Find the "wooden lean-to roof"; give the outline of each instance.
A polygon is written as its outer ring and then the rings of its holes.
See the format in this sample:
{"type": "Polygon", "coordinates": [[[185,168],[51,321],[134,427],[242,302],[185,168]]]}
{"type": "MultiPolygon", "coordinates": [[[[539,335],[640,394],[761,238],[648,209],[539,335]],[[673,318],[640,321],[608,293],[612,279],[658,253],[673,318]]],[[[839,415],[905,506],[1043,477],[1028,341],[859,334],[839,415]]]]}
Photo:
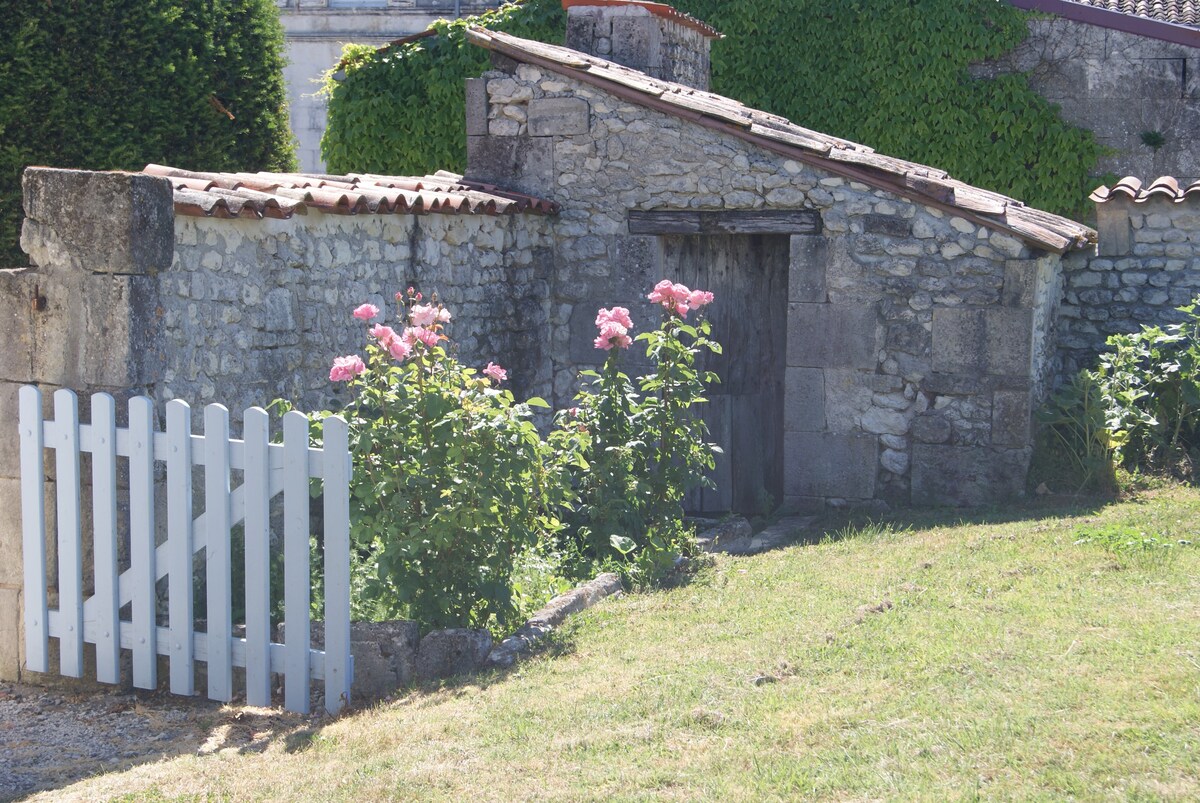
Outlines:
{"type": "Polygon", "coordinates": [[[780,116],[746,107],[736,100],[656,78],[624,66],[560,46],[532,41],[472,26],[467,32],[468,41],[523,63],[544,67],[638,104],[728,134],[775,153],[954,214],[984,226],[1010,234],[1038,248],[1060,253],[1096,242],[1096,231],[1063,217],[1029,207],[1017,200],[955,180],[942,170],[879,154],[869,147],[803,128],[780,116]]]}

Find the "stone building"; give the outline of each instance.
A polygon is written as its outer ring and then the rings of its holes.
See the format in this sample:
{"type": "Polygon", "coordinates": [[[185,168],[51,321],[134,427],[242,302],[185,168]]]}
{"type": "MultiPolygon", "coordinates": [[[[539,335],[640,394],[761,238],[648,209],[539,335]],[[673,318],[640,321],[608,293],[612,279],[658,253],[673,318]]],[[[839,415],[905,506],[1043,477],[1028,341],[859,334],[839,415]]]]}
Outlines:
{"type": "Polygon", "coordinates": [[[1101,160],[1098,171],[1123,176],[1173,176],[1186,183],[1200,179],[1200,154],[1195,147],[1196,130],[1200,130],[1200,3],[1195,0],[1010,0],[1014,6],[1043,13],[1029,22],[1029,37],[1000,63],[982,66],[980,72],[1017,71],[1028,73],[1033,88],[1060,108],[1063,119],[1094,132],[1099,142],[1113,150],[1101,160]]]}
{"type": "Polygon", "coordinates": [[[288,89],[291,128],[298,145],[297,153],[301,171],[324,171],[319,142],[326,128],[327,114],[325,101],[315,95],[322,75],[339,61],[344,43],[383,44],[424,31],[434,20],[481,13],[500,4],[498,0],[275,0],[285,32],[288,63],[283,72],[288,89]]]}
{"type": "MultiPolygon", "coordinates": [[[[327,379],[330,358],[362,348],[363,332],[348,315],[362,301],[384,302],[404,285],[439,294],[455,309],[454,332],[469,363],[493,359],[509,367],[515,389],[568,405],[580,370],[602,359],[591,343],[598,306],[628,305],[640,330],[656,324],[644,294],[663,276],[717,293],[709,315],[726,352],[707,364],[721,376],[705,417],[726,454],[716,473],[720,491],[697,500],[702,511],[757,510],[765,498],[802,510],[829,505],[979,504],[1022,494],[1032,441],[1031,416],[1051,383],[1063,256],[1093,250],[1095,231],[924,167],[813,131],[704,90],[711,28],[660,3],[568,0],[570,44],[609,56],[473,29],[469,39],[492,52],[494,69],[467,85],[468,173],[414,177],[196,173],[153,166],[138,174],[32,169],[26,172],[24,246],[35,267],[0,277],[0,420],[11,420],[19,383],[59,387],[227,404],[234,411],[284,395],[309,410],[338,401],[327,379]]],[[[0,561],[0,675],[19,665],[14,634],[19,627],[20,559],[0,561]]],[[[16,443],[0,438],[0,509],[16,509],[16,443]]],[[[20,536],[12,520],[0,521],[0,555],[20,556],[20,536]]]]}
{"type": "Polygon", "coordinates": [[[1098,251],[1079,253],[1064,261],[1064,297],[1059,314],[1058,337],[1064,376],[1091,366],[1110,334],[1135,332],[1143,325],[1167,325],[1183,318],[1178,309],[1200,298],[1200,181],[1189,186],[1172,177],[1163,177],[1146,184],[1135,178],[1126,178],[1111,187],[1101,187],[1090,197],[1097,205],[1099,240],[1098,251]]]}

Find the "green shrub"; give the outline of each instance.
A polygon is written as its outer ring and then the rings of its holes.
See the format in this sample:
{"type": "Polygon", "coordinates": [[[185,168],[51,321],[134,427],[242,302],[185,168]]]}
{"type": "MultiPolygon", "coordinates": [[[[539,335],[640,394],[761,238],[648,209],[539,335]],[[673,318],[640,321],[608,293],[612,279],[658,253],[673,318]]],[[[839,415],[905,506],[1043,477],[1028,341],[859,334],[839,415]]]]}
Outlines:
{"type": "MultiPolygon", "coordinates": [[[[1091,174],[1103,149],[1090,132],[1064,123],[1056,108],[1030,88],[1024,75],[1006,75],[990,80],[971,78],[968,66],[1009,53],[1026,35],[1027,14],[997,0],[848,0],[834,4],[825,0],[677,0],[673,5],[713,24],[728,37],[713,45],[713,90],[817,130],[861,142],[888,154],[943,168],[959,179],[1011,195],[1037,207],[1068,214],[1085,214],[1091,174]]],[[[342,64],[344,81],[328,80],[329,124],[321,148],[331,170],[417,173],[466,167],[463,79],[480,75],[488,66],[488,52],[465,42],[464,29],[474,24],[541,41],[561,43],[566,26],[560,0],[521,0],[478,17],[433,24],[438,35],[384,50],[348,45],[342,64]]]]}
{"type": "Polygon", "coordinates": [[[683,524],[683,500],[689,491],[701,484],[711,484],[704,474],[713,468],[717,446],[707,442],[707,426],[696,414],[696,406],[704,403],[706,386],[718,380],[714,374],[696,369],[695,358],[703,351],[720,353],[720,345],[711,338],[711,324],[702,317],[688,324],[685,314],[711,303],[712,295],[663,280],[649,297],[662,314],[658,327],[632,338],[628,331],[634,326],[628,310],[619,307],[598,312],[596,347],[609,352],[601,372],[583,372],[593,381],[577,395],[577,406],[558,415],[559,432],[574,435],[583,459],[572,459],[578,503],[568,523],[573,550],[584,564],[615,568],[636,584],[662,580],[673,568],[676,557],[692,552],[692,530],[683,524]],[[636,341],[645,344],[647,358],[654,364],[654,371],[640,378],[636,387],[620,369],[620,353],[636,341]]]}
{"type": "Polygon", "coordinates": [[[1042,451],[1034,465],[1053,466],[1056,460],[1068,460],[1080,488],[1097,486],[1102,490],[1114,490],[1117,466],[1130,470],[1170,474],[1180,479],[1195,481],[1200,477],[1200,316],[1196,311],[1198,302],[1179,309],[1185,320],[1162,327],[1144,325],[1139,333],[1111,335],[1095,369],[1083,371],[1058,390],[1039,414],[1042,430],[1042,451]]]}
{"type": "Polygon", "coordinates": [[[294,149],[287,121],[283,33],[274,4],[269,0],[0,0],[0,263],[19,264],[25,261],[17,246],[21,217],[20,175],[25,166],[140,170],[150,161],[203,170],[286,170],[294,168],[294,149]]]}
{"type": "MultiPolygon", "coordinates": [[[[450,313],[435,303],[425,304],[411,292],[398,295],[401,332],[377,323],[370,329],[364,361],[355,355],[336,359],[330,379],[350,382],[356,396],[343,412],[350,424],[354,474],[351,490],[351,538],[356,546],[355,615],[376,618],[410,617],[429,628],[463,626],[488,627],[503,633],[520,613],[519,600],[514,598],[513,579],[517,562],[561,527],[555,513],[566,501],[566,477],[553,461],[557,452],[538,435],[530,408],[548,406],[538,398],[519,405],[508,390],[498,388],[507,373],[491,363],[481,373],[460,364],[444,331],[450,313]]],[[[374,318],[379,310],[366,304],[354,314],[365,322],[374,318]]],[[[524,573],[526,584],[547,582],[527,563],[524,573]]]]}

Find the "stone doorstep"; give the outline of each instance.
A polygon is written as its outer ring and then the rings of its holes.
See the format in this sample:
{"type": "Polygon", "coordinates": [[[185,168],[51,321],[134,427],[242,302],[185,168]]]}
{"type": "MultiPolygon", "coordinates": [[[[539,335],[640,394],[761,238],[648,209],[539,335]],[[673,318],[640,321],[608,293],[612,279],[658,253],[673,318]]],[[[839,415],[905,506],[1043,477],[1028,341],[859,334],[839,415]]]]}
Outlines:
{"type": "Polygon", "coordinates": [[[697,543],[703,551],[711,553],[720,552],[732,555],[753,555],[776,548],[795,539],[798,534],[809,527],[819,517],[815,516],[791,516],[783,518],[757,534],[753,533],[751,526],[744,517],[736,516],[701,531],[697,536],[697,543]]]}

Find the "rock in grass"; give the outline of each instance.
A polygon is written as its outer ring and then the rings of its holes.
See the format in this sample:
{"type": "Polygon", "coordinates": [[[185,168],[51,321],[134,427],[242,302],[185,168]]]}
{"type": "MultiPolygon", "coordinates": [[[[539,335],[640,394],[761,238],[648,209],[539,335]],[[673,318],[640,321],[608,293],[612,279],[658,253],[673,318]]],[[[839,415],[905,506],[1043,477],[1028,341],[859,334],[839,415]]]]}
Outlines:
{"type": "Polygon", "coordinates": [[[492,646],[492,637],[487,631],[455,628],[430,632],[421,640],[416,663],[416,678],[422,681],[441,679],[471,673],[477,670],[488,656],[492,646]]]}

